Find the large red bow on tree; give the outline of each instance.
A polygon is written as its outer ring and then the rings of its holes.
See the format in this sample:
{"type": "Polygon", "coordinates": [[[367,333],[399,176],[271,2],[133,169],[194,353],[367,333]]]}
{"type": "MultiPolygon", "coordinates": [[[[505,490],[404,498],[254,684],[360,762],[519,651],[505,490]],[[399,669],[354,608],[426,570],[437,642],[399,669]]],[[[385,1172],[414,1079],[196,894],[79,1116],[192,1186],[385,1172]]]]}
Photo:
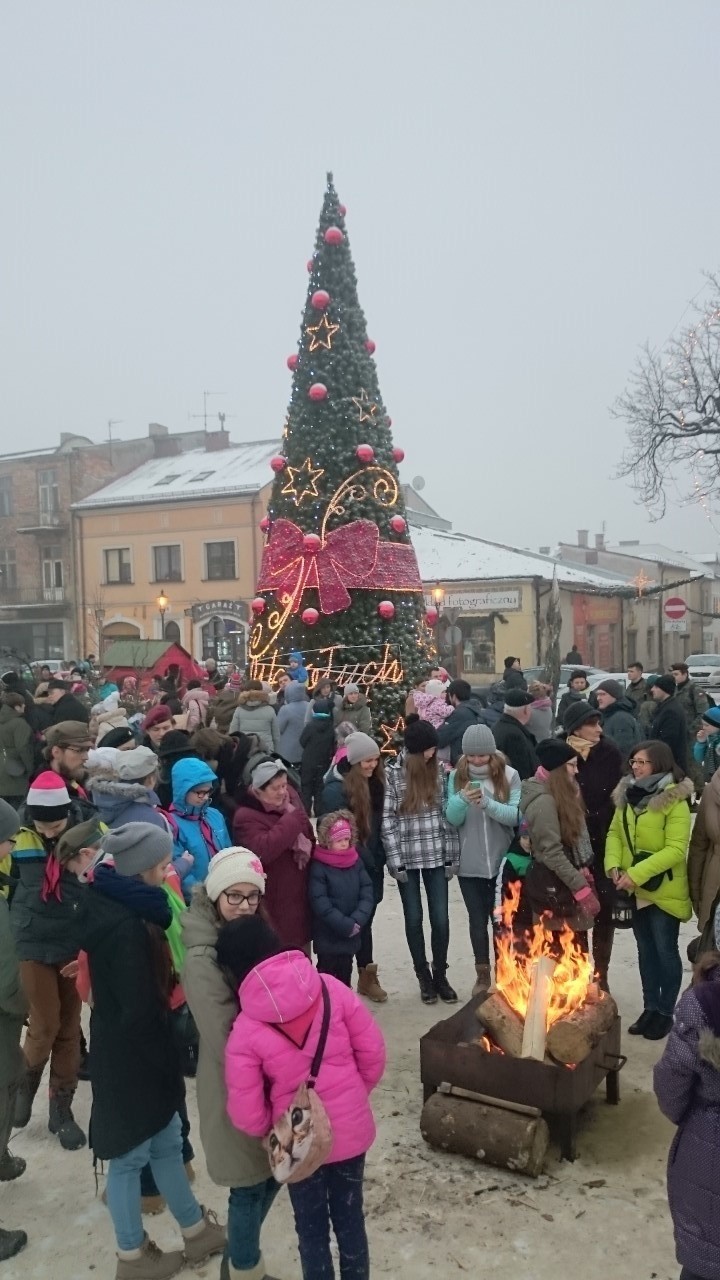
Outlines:
{"type": "Polygon", "coordinates": [[[264,550],[257,591],[267,591],[293,598],[293,612],[298,611],[303,593],[308,588],[317,588],[322,614],[333,614],[346,608],[352,603],[347,587],[365,589],[423,591],[414,549],[410,544],[381,542],[378,526],[369,520],[355,520],[328,533],[323,543],[310,550],[305,546],[305,532],[290,520],[282,518],[273,523],[271,537],[264,550]]]}

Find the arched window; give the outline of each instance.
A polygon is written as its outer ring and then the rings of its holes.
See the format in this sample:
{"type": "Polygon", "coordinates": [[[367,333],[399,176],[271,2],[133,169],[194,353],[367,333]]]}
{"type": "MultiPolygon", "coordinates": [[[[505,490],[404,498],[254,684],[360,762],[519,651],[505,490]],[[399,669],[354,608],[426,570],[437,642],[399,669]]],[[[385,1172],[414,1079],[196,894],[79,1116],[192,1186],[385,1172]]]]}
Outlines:
{"type": "Polygon", "coordinates": [[[164,635],[165,639],[173,643],[181,643],[181,635],[179,626],[177,622],[171,620],[166,623],[164,629],[164,635]]]}

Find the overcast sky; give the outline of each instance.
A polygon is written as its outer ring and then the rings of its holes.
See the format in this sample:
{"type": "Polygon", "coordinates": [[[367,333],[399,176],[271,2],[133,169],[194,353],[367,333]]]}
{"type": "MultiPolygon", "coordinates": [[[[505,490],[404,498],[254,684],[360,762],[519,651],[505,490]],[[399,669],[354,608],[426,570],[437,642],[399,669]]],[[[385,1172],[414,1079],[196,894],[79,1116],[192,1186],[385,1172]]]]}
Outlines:
{"type": "Polygon", "coordinates": [[[717,160],[720,6],[716,0],[443,0],[337,0],[333,3],[225,0],[26,0],[4,5],[0,26],[0,141],[4,198],[0,206],[0,402],[3,448],[51,446],[63,430],[102,439],[112,417],[118,437],[144,434],[151,420],[182,431],[203,408],[203,389],[225,392],[208,402],[239,441],[280,433],[290,384],[284,358],[296,345],[314,233],[329,167],[344,203],[360,288],[396,442],[406,449],[405,479],[425,476],[424,495],[457,529],[532,548],[606,525],[609,539],[649,538],[694,551],[716,548],[720,539],[698,507],[676,508],[652,527],[625,482],[611,479],[623,448],[623,427],[608,414],[645,339],[662,345],[703,283],[701,270],[720,267],[720,171],[717,160]]]}

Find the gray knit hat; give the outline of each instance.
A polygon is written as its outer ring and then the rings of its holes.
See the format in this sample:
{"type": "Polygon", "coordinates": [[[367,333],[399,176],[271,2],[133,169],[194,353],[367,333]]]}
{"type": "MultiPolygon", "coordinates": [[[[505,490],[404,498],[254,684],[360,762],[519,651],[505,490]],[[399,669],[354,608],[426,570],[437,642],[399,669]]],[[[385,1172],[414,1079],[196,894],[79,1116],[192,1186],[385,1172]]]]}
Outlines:
{"type": "Polygon", "coordinates": [[[345,742],[346,758],[351,766],[366,760],[377,759],[380,754],[380,749],[376,741],[367,734],[357,731],[349,735],[345,742]]]}
{"type": "Polygon", "coordinates": [[[265,760],[258,764],[253,771],[251,776],[252,786],[255,791],[260,790],[269,783],[279,774],[287,774],[287,769],[279,760],[265,760]]]}
{"type": "Polygon", "coordinates": [[[462,743],[462,752],[466,755],[488,755],[495,754],[497,750],[495,739],[489,727],[481,723],[476,723],[468,727],[463,734],[462,743]]]}
{"type": "Polygon", "coordinates": [[[15,836],[20,826],[16,810],[4,800],[0,799],[0,843],[10,840],[15,836]]]}
{"type": "Polygon", "coordinates": [[[102,848],[105,855],[113,859],[116,872],[120,875],[129,877],[137,875],[156,866],[165,859],[171,857],[173,849],[173,842],[170,832],[150,823],[138,822],[131,822],[122,825],[108,832],[102,842],[102,848]]]}
{"type": "Polygon", "coordinates": [[[349,694],[360,694],[360,689],[358,685],[354,683],[350,682],[345,685],[343,689],[343,695],[345,696],[349,694]]]}
{"type": "Polygon", "coordinates": [[[116,769],[119,779],[124,782],[137,781],[145,778],[157,770],[159,762],[157,756],[149,747],[139,746],[131,750],[123,752],[117,763],[116,769]]]}

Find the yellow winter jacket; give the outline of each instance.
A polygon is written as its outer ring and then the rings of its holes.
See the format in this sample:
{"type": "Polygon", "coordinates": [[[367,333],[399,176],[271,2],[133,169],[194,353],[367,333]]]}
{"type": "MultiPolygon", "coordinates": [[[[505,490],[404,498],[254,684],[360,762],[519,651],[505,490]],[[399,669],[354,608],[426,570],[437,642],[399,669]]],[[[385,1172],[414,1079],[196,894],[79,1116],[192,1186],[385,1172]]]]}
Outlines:
{"type": "Polygon", "coordinates": [[[646,809],[637,814],[625,799],[627,789],[632,780],[625,777],[613,793],[616,808],[606,840],[604,864],[608,876],[616,869],[626,872],[634,884],[637,898],[653,903],[669,914],[683,921],[689,920],[692,914],[687,871],[687,856],[691,827],[691,816],[688,801],[693,791],[693,784],[688,777],[677,783],[672,782],[652,796],[646,809]],[[666,872],[657,890],[652,892],[643,887],[647,881],[661,872],[666,872]],[[633,848],[636,855],[642,852],[651,855],[633,863],[633,848]],[[630,844],[624,828],[623,813],[626,819],[630,836],[630,844]]]}

